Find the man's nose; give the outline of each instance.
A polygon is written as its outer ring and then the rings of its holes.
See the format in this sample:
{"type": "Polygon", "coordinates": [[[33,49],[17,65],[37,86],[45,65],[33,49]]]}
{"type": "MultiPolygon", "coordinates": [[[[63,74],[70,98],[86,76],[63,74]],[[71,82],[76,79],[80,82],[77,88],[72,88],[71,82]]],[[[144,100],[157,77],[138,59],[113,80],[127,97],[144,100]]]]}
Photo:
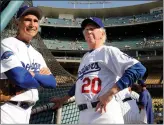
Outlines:
{"type": "Polygon", "coordinates": [[[30,24],[31,27],[33,27],[35,23],[34,21],[31,21],[30,24]]]}
{"type": "Polygon", "coordinates": [[[87,30],[86,34],[91,34],[93,32],[91,30],[87,30]]]}

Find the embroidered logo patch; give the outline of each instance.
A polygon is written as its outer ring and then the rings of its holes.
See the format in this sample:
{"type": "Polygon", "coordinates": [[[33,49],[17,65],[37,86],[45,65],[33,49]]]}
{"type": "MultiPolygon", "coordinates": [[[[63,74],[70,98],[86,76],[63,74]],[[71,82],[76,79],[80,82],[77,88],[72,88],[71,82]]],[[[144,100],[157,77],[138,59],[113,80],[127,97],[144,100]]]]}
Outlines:
{"type": "Polygon", "coordinates": [[[6,53],[5,51],[1,57],[1,60],[7,59],[12,55],[13,55],[15,54],[11,51],[6,51],[6,53]]]}

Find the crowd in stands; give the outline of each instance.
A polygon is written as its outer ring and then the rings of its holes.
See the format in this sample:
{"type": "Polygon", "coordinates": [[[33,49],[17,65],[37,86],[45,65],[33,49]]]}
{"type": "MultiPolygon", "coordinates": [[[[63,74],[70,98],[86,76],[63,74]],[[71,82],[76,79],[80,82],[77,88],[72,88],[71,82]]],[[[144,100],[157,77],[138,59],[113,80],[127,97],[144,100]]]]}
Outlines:
{"type": "MultiPolygon", "coordinates": [[[[150,36],[152,37],[142,38],[130,38],[122,40],[123,41],[114,40],[112,42],[108,41],[104,44],[111,46],[114,46],[119,48],[122,49],[130,49],[145,48],[158,47],[163,45],[163,40],[162,36],[150,36]]],[[[68,39],[45,39],[43,38],[44,43],[49,49],[64,50],[88,50],[88,49],[87,45],[85,41],[79,40],[77,38],[74,40],[73,41],[68,39]]]]}
{"type": "Polygon", "coordinates": [[[47,47],[47,48],[51,49],[60,50],[87,50],[88,48],[87,49],[87,44],[83,41],[84,42],[80,42],[77,40],[73,41],[69,40],[71,41],[67,40],[63,39],[64,40],[60,40],[54,39],[56,40],[50,39],[44,39],[44,41],[43,39],[44,43],[47,47]]]}
{"type": "MultiPolygon", "coordinates": [[[[161,35],[156,36],[144,37],[128,38],[124,39],[119,37],[120,38],[111,41],[107,40],[105,44],[110,46],[114,46],[117,47],[121,49],[132,49],[143,48],[147,48],[158,47],[163,46],[163,36],[161,35]]],[[[43,38],[44,44],[48,47],[46,48],[57,50],[88,50],[87,43],[83,40],[79,40],[76,38],[73,40],[71,40],[67,38],[62,38],[54,39],[56,38],[45,37],[47,38],[43,38]]],[[[2,39],[8,37],[10,33],[11,34],[14,36],[16,35],[16,32],[13,30],[8,30],[8,32],[2,32],[1,35],[2,39]]]]}
{"type": "MultiPolygon", "coordinates": [[[[135,24],[149,22],[160,20],[163,20],[163,13],[161,10],[160,12],[144,14],[140,15],[127,16],[123,17],[112,17],[103,19],[104,24],[106,25],[104,26],[111,26],[124,25],[135,24]]],[[[48,17],[44,17],[41,21],[41,24],[57,25],[68,26],[80,26],[81,23],[83,19],[82,18],[68,19],[57,19],[48,17]]]]}
{"type": "Polygon", "coordinates": [[[155,123],[162,124],[163,122],[163,99],[159,98],[154,98],[154,96],[152,100],[153,106],[155,121],[155,123]]]}
{"type": "Polygon", "coordinates": [[[150,14],[152,13],[147,14],[137,15],[122,17],[118,17],[116,18],[114,17],[110,18],[106,18],[104,22],[105,22],[107,26],[114,25],[132,24],[141,23],[154,21],[158,20],[162,20],[163,18],[163,13],[159,12],[160,13],[156,13],[150,14]]]}
{"type": "Polygon", "coordinates": [[[163,42],[162,36],[157,36],[159,37],[155,36],[151,36],[151,37],[146,38],[148,39],[144,38],[143,41],[139,42],[141,43],[136,43],[136,46],[141,46],[142,48],[149,47],[155,47],[162,46],[163,42]]]}

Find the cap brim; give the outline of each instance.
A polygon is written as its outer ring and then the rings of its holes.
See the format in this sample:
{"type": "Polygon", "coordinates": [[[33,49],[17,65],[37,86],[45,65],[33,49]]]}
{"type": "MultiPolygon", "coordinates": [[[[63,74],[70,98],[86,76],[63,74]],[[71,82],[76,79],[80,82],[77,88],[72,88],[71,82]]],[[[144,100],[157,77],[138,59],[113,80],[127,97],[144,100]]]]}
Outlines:
{"type": "Polygon", "coordinates": [[[83,29],[87,26],[85,25],[92,24],[93,24],[99,27],[100,27],[98,24],[91,19],[85,19],[81,24],[81,26],[83,29]]]}
{"type": "Polygon", "coordinates": [[[138,80],[138,84],[145,84],[145,81],[143,80],[138,80]]]}
{"type": "Polygon", "coordinates": [[[29,14],[33,14],[34,15],[40,20],[41,19],[43,15],[42,16],[42,11],[38,8],[34,7],[30,7],[24,11],[21,15],[22,16],[29,14]]]}

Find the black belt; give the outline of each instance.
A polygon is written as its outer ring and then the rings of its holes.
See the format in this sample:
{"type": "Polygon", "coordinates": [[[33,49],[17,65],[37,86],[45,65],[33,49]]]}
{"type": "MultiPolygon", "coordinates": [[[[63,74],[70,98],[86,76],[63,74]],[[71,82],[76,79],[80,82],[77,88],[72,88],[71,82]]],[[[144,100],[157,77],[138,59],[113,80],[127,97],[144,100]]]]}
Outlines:
{"type": "Polygon", "coordinates": [[[125,102],[133,99],[130,97],[124,99],[121,101],[125,102]]]}
{"type": "MultiPolygon", "coordinates": [[[[81,111],[87,109],[88,109],[87,104],[81,104],[79,105],[78,106],[79,110],[81,111]]],[[[95,108],[97,105],[99,101],[95,102],[91,102],[92,108],[95,108]]]]}
{"type": "Polygon", "coordinates": [[[10,103],[18,106],[24,109],[28,109],[29,107],[34,105],[35,103],[28,102],[18,101],[7,101],[10,103]]]}

